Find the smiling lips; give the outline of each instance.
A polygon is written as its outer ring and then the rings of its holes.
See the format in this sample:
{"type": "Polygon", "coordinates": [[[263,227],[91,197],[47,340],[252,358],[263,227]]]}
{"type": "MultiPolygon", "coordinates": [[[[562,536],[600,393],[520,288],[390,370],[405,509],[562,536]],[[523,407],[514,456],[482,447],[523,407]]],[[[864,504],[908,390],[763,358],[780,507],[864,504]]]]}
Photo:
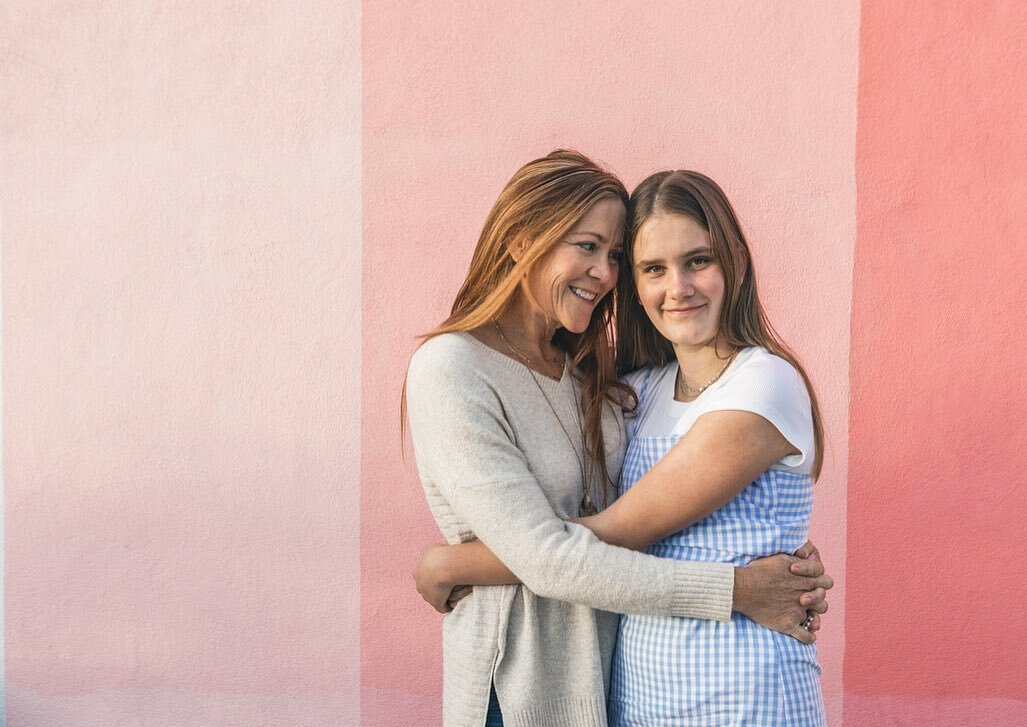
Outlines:
{"type": "Polygon", "coordinates": [[[670,314],[687,315],[698,311],[706,307],[706,303],[699,305],[686,308],[662,309],[665,314],[670,314]]]}
{"type": "Polygon", "coordinates": [[[597,293],[590,292],[580,288],[574,286],[570,286],[570,290],[576,295],[584,300],[589,302],[593,302],[597,299],[598,295],[597,293]]]}

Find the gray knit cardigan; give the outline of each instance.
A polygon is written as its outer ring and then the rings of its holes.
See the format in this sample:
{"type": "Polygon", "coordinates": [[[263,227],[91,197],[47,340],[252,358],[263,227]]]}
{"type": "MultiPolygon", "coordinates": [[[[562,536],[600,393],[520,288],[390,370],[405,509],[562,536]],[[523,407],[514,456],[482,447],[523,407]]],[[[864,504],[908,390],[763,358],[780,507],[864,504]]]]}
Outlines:
{"type": "MultiPolygon", "coordinates": [[[[443,621],[443,714],[446,727],[480,727],[485,721],[490,685],[494,683],[507,727],[606,727],[605,699],[618,612],[677,615],[729,621],[732,601],[733,571],[730,565],[665,560],[602,543],[586,528],[565,521],[577,516],[583,483],[577,453],[564,430],[578,437],[578,387],[568,367],[559,382],[529,371],[525,366],[465,334],[443,334],[424,343],[413,356],[407,378],[408,415],[418,469],[430,509],[445,539],[452,544],[480,538],[525,585],[475,588],[443,621]]],[[[616,482],[626,447],[621,412],[611,407],[604,420],[608,469],[616,482]]]]}

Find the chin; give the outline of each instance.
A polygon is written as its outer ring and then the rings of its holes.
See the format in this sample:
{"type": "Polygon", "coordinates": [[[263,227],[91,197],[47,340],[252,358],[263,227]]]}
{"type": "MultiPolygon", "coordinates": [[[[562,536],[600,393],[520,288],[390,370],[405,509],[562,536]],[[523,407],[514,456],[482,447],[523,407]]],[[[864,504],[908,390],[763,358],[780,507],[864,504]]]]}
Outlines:
{"type": "Polygon", "coordinates": [[[582,323],[578,322],[570,323],[570,322],[562,327],[570,333],[577,335],[584,333],[587,330],[591,320],[589,320],[582,323]]]}

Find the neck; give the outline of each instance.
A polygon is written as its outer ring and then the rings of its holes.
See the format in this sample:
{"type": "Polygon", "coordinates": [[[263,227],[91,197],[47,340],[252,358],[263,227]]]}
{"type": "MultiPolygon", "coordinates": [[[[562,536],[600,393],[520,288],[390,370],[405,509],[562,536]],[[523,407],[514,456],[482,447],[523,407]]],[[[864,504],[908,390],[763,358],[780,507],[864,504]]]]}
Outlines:
{"type": "Polygon", "coordinates": [[[498,319],[504,333],[511,341],[532,355],[536,353],[545,358],[550,357],[553,347],[552,340],[557,329],[556,323],[532,308],[521,296],[517,296],[498,319]]]}
{"type": "Polygon", "coordinates": [[[681,376],[688,385],[694,388],[702,387],[722,370],[729,357],[739,349],[720,340],[716,344],[712,342],[697,347],[674,346],[675,354],[679,367],[681,376]]]}

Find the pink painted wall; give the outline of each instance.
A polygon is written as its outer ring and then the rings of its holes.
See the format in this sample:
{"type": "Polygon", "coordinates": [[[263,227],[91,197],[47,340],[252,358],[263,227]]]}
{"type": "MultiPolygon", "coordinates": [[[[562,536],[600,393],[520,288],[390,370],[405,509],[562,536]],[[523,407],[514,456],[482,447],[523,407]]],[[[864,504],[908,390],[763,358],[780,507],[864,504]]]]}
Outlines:
{"type": "Polygon", "coordinates": [[[520,164],[557,146],[574,146],[608,163],[630,186],[657,168],[704,169],[725,186],[751,236],[768,311],[817,381],[828,432],[827,466],[817,492],[813,534],[838,580],[820,644],[831,725],[1027,723],[1027,636],[1015,608],[1026,597],[1022,545],[1025,387],[1018,365],[1027,343],[1018,319],[1027,254],[1024,244],[1026,15],[1019,4],[832,2],[586,4],[311,1],[288,4],[133,3],[129,6],[14,2],[0,10],[0,174],[6,714],[10,725],[438,725],[441,620],[415,596],[409,574],[422,547],[439,539],[399,436],[398,392],[415,338],[442,318],[462,278],[480,225],[502,184],[520,164]]]}
{"type": "MultiPolygon", "coordinates": [[[[400,458],[398,402],[406,362],[418,335],[442,319],[464,274],[483,219],[504,182],[521,163],[564,144],[602,159],[633,185],[654,169],[676,166],[706,170],[728,189],[752,235],[768,305],[783,334],[796,345],[818,381],[832,445],[817,501],[815,535],[835,573],[844,571],[851,256],[855,238],[854,174],[858,6],[772,2],[759,10],[706,3],[669,3],[646,10],[612,4],[587,12],[542,1],[468,9],[459,3],[372,3],[364,7],[364,399],[362,443],[362,711],[364,725],[435,724],[439,714],[440,666],[439,621],[413,591],[409,574],[422,548],[440,538],[424,506],[411,455],[400,458]]],[[[838,615],[822,638],[825,690],[834,716],[841,712],[842,615],[838,615]]],[[[844,614],[844,580],[832,604],[838,614],[844,614]]]]}
{"type": "Polygon", "coordinates": [[[1027,7],[1021,3],[915,5],[869,0],[863,4],[857,165],[858,229],[853,315],[851,420],[845,676],[845,717],[848,724],[1027,725],[1027,628],[1020,612],[1027,596],[1023,527],[1027,513],[1027,381],[1022,370],[1027,344],[1022,312],[1027,266],[1026,150],[1027,146],[1027,7]]]}
{"type": "Polygon", "coordinates": [[[0,25],[3,256],[5,559],[7,717],[11,726],[62,725],[313,725],[357,723],[359,707],[358,442],[360,407],[359,5],[355,3],[113,4],[6,4],[0,25]]]}

